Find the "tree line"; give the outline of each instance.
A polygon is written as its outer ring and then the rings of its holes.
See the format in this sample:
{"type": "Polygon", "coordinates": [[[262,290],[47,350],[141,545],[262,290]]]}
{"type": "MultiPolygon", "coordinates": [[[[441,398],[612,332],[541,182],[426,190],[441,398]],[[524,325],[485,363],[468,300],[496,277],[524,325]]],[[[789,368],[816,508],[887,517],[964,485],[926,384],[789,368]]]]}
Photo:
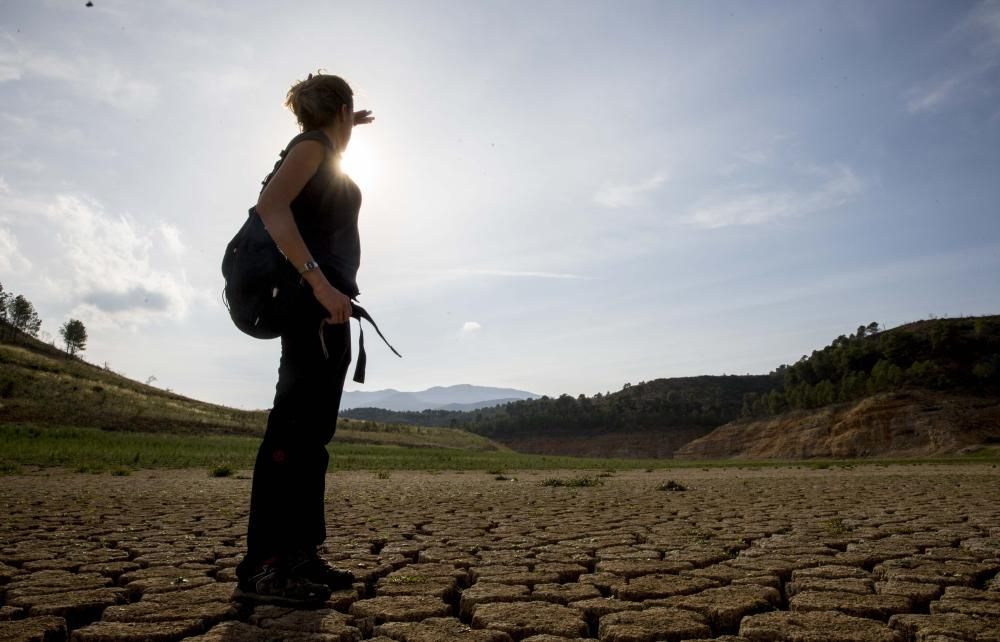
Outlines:
{"type": "Polygon", "coordinates": [[[861,326],[851,336],[841,335],[828,346],[790,365],[782,365],[767,375],[730,375],[663,379],[624,385],[621,391],[591,397],[566,395],[521,401],[474,411],[427,410],[419,412],[397,412],[374,408],[357,408],[340,413],[351,418],[391,423],[462,428],[488,436],[572,435],[703,427],[710,429],[740,418],[750,419],[776,415],[790,410],[811,409],[835,403],[854,401],[874,394],[908,388],[1000,393],[1000,316],[922,321],[886,331],[876,323],[861,326]]]}
{"type": "Polygon", "coordinates": [[[396,412],[372,408],[361,408],[344,411],[341,415],[357,419],[394,423],[461,428],[487,436],[518,436],[570,434],[595,434],[611,432],[656,432],[672,428],[716,427],[739,417],[742,401],[747,393],[766,393],[778,382],[773,375],[723,375],[662,379],[634,384],[626,383],[620,391],[588,397],[564,395],[512,402],[494,407],[471,411],[426,410],[419,412],[396,412]]]}
{"type": "MultiPolygon", "coordinates": [[[[7,292],[0,282],[0,329],[3,341],[16,341],[20,332],[37,339],[40,335],[42,321],[33,304],[24,295],[7,292]]],[[[59,332],[64,342],[66,352],[72,356],[81,351],[85,350],[88,336],[85,325],[80,320],[71,318],[61,326],[59,332]]]]}
{"type": "Polygon", "coordinates": [[[781,366],[771,374],[780,378],[781,385],[763,394],[748,393],[744,399],[740,417],[755,418],[778,415],[789,410],[811,409],[835,403],[855,401],[874,394],[909,388],[948,390],[958,389],[971,392],[995,390],[1000,384],[1000,316],[959,319],[938,319],[913,323],[887,331],[881,331],[877,323],[860,326],[852,336],[841,335],[830,344],[793,364],[781,366]]]}

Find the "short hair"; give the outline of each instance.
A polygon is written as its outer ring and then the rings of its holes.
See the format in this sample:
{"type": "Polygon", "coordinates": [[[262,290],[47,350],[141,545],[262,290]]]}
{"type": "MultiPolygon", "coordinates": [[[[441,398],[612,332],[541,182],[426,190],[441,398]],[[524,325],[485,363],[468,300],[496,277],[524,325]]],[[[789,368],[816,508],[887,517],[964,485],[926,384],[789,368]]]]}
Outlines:
{"type": "Polygon", "coordinates": [[[286,97],[285,104],[295,115],[303,131],[319,129],[331,123],[342,106],[346,104],[353,111],[353,92],[347,82],[338,76],[318,72],[308,76],[306,80],[296,82],[289,90],[286,97]]]}

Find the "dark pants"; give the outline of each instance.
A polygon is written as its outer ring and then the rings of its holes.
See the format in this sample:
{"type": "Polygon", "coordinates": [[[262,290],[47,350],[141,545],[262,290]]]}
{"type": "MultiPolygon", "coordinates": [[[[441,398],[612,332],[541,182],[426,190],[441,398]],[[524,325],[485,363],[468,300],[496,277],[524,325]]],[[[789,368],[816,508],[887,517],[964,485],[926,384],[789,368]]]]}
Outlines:
{"type": "Polygon", "coordinates": [[[347,370],[351,360],[350,324],[324,325],[324,336],[328,357],[324,357],[319,335],[320,321],[328,315],[315,299],[308,286],[303,286],[288,311],[287,329],[281,335],[281,357],[275,398],[255,463],[248,530],[248,552],[237,571],[241,576],[251,573],[264,561],[302,550],[314,549],[325,540],[324,498],[328,455],[325,447],[334,435],[339,407],[347,370]]]}

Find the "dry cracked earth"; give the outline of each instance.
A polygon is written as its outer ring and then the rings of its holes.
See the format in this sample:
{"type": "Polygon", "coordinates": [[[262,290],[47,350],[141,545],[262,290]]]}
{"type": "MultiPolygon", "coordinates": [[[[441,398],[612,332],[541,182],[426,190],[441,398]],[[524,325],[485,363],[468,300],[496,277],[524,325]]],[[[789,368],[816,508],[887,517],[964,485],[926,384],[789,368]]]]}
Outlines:
{"type": "Polygon", "coordinates": [[[204,471],[144,471],[125,477],[46,471],[0,478],[0,640],[154,641],[434,641],[445,640],[558,642],[587,639],[621,642],[672,640],[781,641],[1000,641],[1000,471],[986,465],[831,468],[703,469],[606,474],[595,487],[548,487],[545,478],[575,479],[577,472],[514,473],[503,479],[484,473],[337,473],[328,478],[328,559],[356,574],[357,583],[315,611],[244,605],[230,601],[244,534],[249,480],[207,477],[204,471]],[[667,480],[677,481],[685,490],[662,490],[667,480]]]}

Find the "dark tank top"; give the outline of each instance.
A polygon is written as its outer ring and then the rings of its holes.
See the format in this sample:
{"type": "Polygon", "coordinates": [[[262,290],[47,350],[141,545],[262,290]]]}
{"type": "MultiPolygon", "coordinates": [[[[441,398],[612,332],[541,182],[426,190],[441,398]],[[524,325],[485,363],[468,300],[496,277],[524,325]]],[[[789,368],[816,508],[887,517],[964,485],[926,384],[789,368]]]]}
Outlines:
{"type": "Polygon", "coordinates": [[[304,140],[316,140],[324,146],[324,158],[317,170],[290,205],[298,229],[308,249],[334,287],[353,299],[360,293],[356,281],[361,255],[358,219],[361,202],[361,191],[352,179],[340,170],[339,159],[326,135],[322,131],[314,130],[302,133],[290,141],[274,169],[294,146],[304,140]]]}

